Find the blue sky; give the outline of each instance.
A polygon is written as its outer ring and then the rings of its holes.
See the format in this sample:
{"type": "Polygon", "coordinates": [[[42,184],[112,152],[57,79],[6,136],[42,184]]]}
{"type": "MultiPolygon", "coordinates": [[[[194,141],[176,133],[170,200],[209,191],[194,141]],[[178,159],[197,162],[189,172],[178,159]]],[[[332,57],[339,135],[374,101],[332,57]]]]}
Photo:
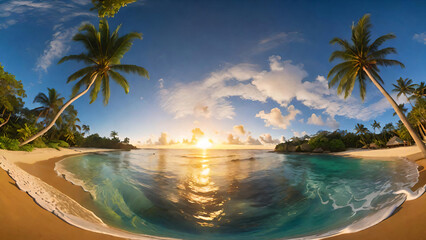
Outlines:
{"type": "MultiPolygon", "coordinates": [[[[390,106],[371,83],[367,89],[367,99],[363,104],[359,98],[359,92],[355,90],[351,98],[345,101],[337,96],[335,89],[327,90],[325,77],[333,64],[327,61],[335,47],[329,44],[331,37],[349,38],[350,26],[366,13],[370,13],[373,26],[373,38],[391,32],[398,38],[387,43],[397,48],[398,54],[391,57],[404,63],[406,68],[384,68],[381,73],[388,91],[392,89],[391,84],[400,77],[413,79],[416,83],[424,81],[426,48],[426,21],[424,11],[426,4],[421,1],[388,1],[384,2],[354,1],[178,1],[146,0],[132,4],[124,8],[109,22],[112,27],[122,24],[121,34],[133,31],[142,32],[145,39],[136,41],[122,62],[144,66],[150,73],[150,81],[133,75],[126,75],[131,85],[130,93],[126,95],[120,87],[114,84],[109,104],[104,107],[101,98],[91,105],[86,95],[75,102],[82,124],[89,124],[92,131],[107,136],[112,129],[118,131],[120,137],[128,137],[134,142],[164,143],[165,137],[169,140],[191,139],[192,129],[199,128],[216,142],[231,142],[246,145],[249,137],[252,144],[265,143],[275,143],[283,136],[287,138],[304,133],[312,134],[320,130],[346,129],[352,131],[356,123],[364,123],[368,128],[374,119],[384,124],[397,121],[390,106]]],[[[70,40],[81,22],[97,23],[96,13],[88,11],[92,7],[89,0],[55,1],[0,1],[0,62],[23,83],[28,96],[26,106],[34,108],[32,101],[37,92],[46,92],[48,87],[55,87],[64,97],[69,97],[73,84],[66,84],[66,77],[83,66],[77,63],[55,64],[62,56],[82,52],[82,47],[70,40]]]]}

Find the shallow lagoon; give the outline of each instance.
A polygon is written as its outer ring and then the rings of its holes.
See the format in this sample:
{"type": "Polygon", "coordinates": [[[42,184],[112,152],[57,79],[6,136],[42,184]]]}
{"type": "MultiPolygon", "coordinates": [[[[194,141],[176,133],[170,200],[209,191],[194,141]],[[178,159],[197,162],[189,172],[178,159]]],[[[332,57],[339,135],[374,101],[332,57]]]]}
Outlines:
{"type": "Polygon", "coordinates": [[[127,152],[113,152],[70,157],[60,162],[58,168],[70,180],[81,185],[93,195],[96,205],[95,214],[109,225],[133,232],[159,236],[190,239],[268,239],[325,236],[335,234],[340,231],[352,231],[375,223],[386,217],[405,200],[405,195],[394,192],[414,185],[417,181],[417,167],[414,163],[406,161],[393,161],[365,160],[326,155],[290,155],[278,154],[261,150],[151,150],[146,149],[127,152]]]}

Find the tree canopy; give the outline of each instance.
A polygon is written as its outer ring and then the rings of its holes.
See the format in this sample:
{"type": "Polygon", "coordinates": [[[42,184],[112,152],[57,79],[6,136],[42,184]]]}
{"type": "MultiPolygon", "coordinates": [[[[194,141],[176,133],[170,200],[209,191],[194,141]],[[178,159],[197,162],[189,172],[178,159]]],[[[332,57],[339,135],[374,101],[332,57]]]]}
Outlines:
{"type": "Polygon", "coordinates": [[[114,17],[114,15],[118,12],[120,8],[128,5],[128,4],[136,2],[136,0],[92,0],[94,7],[92,10],[96,10],[98,11],[98,15],[100,18],[109,17],[114,17]]]}

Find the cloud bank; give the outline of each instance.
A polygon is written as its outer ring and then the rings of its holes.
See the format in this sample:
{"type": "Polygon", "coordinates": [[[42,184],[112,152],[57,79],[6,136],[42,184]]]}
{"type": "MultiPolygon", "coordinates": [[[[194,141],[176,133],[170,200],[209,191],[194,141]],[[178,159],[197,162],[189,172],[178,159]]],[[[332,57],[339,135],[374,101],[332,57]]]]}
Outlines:
{"type": "MultiPolygon", "coordinates": [[[[328,83],[324,76],[319,75],[313,80],[307,80],[308,74],[301,65],[294,64],[289,60],[282,60],[280,56],[270,56],[269,61],[269,70],[262,70],[256,65],[245,63],[238,64],[212,73],[206,78],[200,81],[195,81],[187,83],[179,83],[169,88],[160,89],[161,101],[163,109],[172,114],[177,118],[188,116],[222,119],[232,119],[235,115],[235,109],[229,97],[238,97],[244,100],[263,102],[270,100],[277,103],[282,107],[287,107],[293,101],[297,101],[311,109],[320,110],[334,123],[330,124],[335,128],[338,124],[334,116],[339,116],[366,121],[376,117],[392,107],[384,97],[371,104],[363,104],[358,98],[350,97],[346,100],[336,94],[336,89],[328,89],[328,83]]],[[[266,125],[284,129],[288,128],[288,119],[292,120],[296,112],[287,119],[281,113],[282,119],[279,115],[281,110],[277,108],[269,113],[261,110],[257,116],[265,120],[266,125]]]]}

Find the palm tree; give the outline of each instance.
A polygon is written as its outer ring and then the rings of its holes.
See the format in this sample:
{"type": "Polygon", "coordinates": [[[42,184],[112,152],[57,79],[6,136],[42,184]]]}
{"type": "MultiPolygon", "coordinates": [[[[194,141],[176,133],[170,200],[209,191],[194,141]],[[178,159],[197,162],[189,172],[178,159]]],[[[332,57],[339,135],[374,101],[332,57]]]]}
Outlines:
{"type": "MultiPolygon", "coordinates": [[[[408,110],[409,109],[405,108],[405,104],[398,104],[398,107],[403,114],[405,115],[405,114],[408,110]]],[[[393,116],[395,116],[398,114],[395,112],[394,111],[393,116]]]]}
{"type": "Polygon", "coordinates": [[[400,78],[397,80],[397,84],[391,84],[395,87],[394,88],[392,91],[397,93],[397,95],[398,99],[401,95],[404,95],[409,102],[412,107],[414,107],[413,106],[408,95],[412,95],[415,90],[416,90],[417,84],[414,84],[412,80],[407,78],[404,79],[400,78]]]}
{"type": "Polygon", "coordinates": [[[338,81],[337,94],[345,93],[345,99],[351,94],[356,82],[359,84],[361,100],[364,100],[366,93],[366,82],[367,76],[379,90],[388,100],[423,154],[426,158],[426,148],[421,140],[396,103],[386,90],[382,87],[383,81],[379,74],[379,66],[390,66],[397,65],[403,67],[405,66],[399,61],[384,58],[389,54],[397,52],[394,47],[379,48],[382,44],[388,40],[395,38],[395,35],[391,34],[382,35],[371,43],[371,30],[370,15],[366,14],[360,19],[356,25],[352,26],[351,42],[339,38],[335,38],[330,41],[331,44],[338,44],[341,48],[341,50],[334,51],[331,55],[329,60],[340,59],[344,61],[336,65],[331,69],[328,75],[329,83],[329,87],[333,87],[338,81]]]}
{"type": "Polygon", "coordinates": [[[376,133],[376,129],[380,129],[381,127],[380,123],[375,120],[374,120],[373,124],[371,124],[372,127],[374,131],[374,133],[376,133]]]}
{"type": "Polygon", "coordinates": [[[368,129],[362,124],[357,123],[357,125],[355,127],[356,134],[359,135],[359,134],[363,135],[367,133],[368,133],[368,129]]]}
{"type": "Polygon", "coordinates": [[[119,140],[118,137],[118,133],[115,131],[111,131],[110,136],[113,140],[119,140]]]}
{"type": "Polygon", "coordinates": [[[135,39],[142,39],[142,33],[132,32],[121,37],[118,34],[120,27],[119,25],[111,34],[107,20],[101,18],[98,31],[93,24],[85,24],[79,28],[79,32],[73,37],[73,41],[81,42],[84,46],[87,52],[77,55],[70,55],[62,58],[59,63],[70,60],[81,61],[88,65],[69,76],[67,82],[71,82],[79,79],[73,88],[72,98],[62,106],[49,125],[38,133],[22,143],[21,146],[30,142],[47,132],[54,124],[64,110],[73,102],[85,94],[92,88],[90,95],[91,103],[95,101],[102,86],[102,92],[104,99],[104,104],[107,105],[110,95],[110,77],[125,90],[126,95],[129,91],[129,85],[126,79],[118,71],[122,71],[126,73],[135,73],[143,77],[149,78],[149,74],[145,68],[135,65],[121,64],[120,61],[125,53],[129,51],[135,39]],[[79,93],[77,92],[85,85],[85,89],[79,93]]]}
{"type": "Polygon", "coordinates": [[[382,129],[382,132],[394,132],[395,130],[395,128],[392,123],[390,123],[386,124],[382,129]]]}
{"type": "Polygon", "coordinates": [[[58,111],[61,105],[63,105],[64,97],[60,97],[60,94],[53,88],[48,88],[48,95],[47,95],[43,93],[38,93],[34,99],[33,103],[37,103],[41,104],[41,106],[37,108],[36,108],[32,110],[38,113],[39,113],[37,118],[36,123],[40,117],[44,118],[44,126],[48,121],[54,117],[54,116],[58,111]]]}
{"type": "Polygon", "coordinates": [[[90,131],[90,126],[88,125],[83,124],[82,127],[83,133],[83,137],[86,133],[87,135],[90,131]]]}
{"type": "Polygon", "coordinates": [[[414,95],[410,97],[413,99],[416,99],[417,101],[417,99],[426,97],[426,87],[425,82],[420,82],[422,83],[418,84],[416,89],[414,90],[413,94],[414,95]]]}

